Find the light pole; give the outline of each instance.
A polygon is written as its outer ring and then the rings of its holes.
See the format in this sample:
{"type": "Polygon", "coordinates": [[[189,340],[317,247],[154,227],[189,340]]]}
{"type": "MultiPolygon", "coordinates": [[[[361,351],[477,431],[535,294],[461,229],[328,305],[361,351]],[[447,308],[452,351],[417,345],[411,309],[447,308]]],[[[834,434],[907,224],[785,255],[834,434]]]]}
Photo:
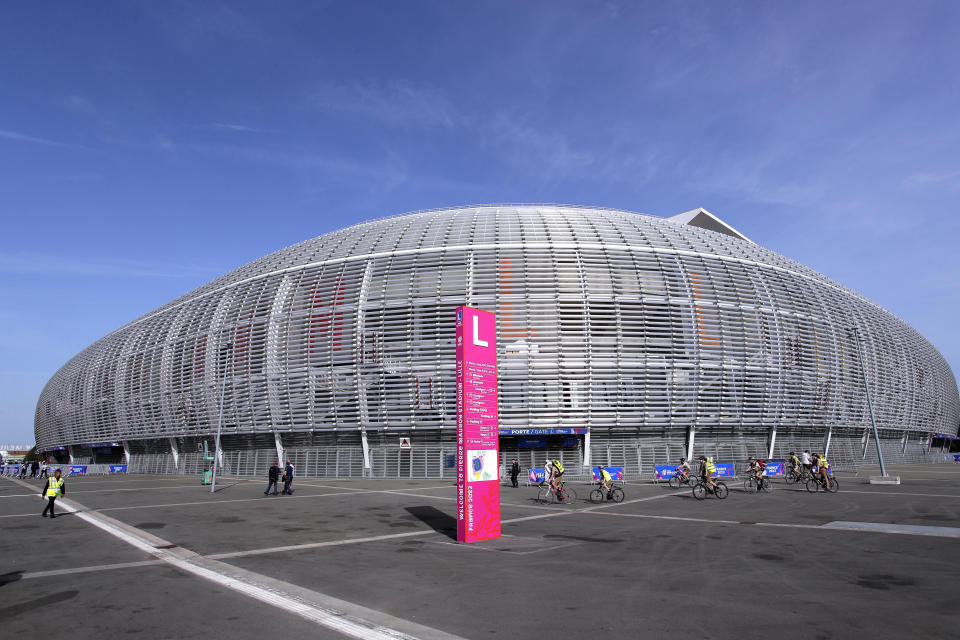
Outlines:
{"type": "Polygon", "coordinates": [[[858,327],[854,327],[850,330],[853,332],[857,345],[858,358],[865,387],[866,393],[866,397],[878,456],[881,473],[886,478],[887,474],[880,444],[878,431],[876,425],[874,413],[866,374],[861,346],[861,339],[858,327]]]}
{"type": "MultiPolygon", "coordinates": [[[[227,362],[225,362],[221,391],[218,426],[215,443],[213,469],[211,487],[211,493],[215,493],[217,473],[217,466],[220,449],[220,442],[223,419],[224,412],[225,392],[227,377],[227,362]]],[[[226,353],[229,358],[232,354],[233,343],[226,343],[226,353]]]]}

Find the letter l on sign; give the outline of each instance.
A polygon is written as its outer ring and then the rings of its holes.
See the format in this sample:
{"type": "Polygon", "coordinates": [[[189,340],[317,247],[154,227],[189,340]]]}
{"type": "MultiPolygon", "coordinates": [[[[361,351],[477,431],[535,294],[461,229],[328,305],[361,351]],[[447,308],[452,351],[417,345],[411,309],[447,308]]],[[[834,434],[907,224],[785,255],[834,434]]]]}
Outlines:
{"type": "Polygon", "coordinates": [[[472,319],[473,320],[472,325],[473,333],[472,340],[474,346],[488,347],[489,345],[488,341],[479,339],[479,317],[475,314],[472,319]]]}

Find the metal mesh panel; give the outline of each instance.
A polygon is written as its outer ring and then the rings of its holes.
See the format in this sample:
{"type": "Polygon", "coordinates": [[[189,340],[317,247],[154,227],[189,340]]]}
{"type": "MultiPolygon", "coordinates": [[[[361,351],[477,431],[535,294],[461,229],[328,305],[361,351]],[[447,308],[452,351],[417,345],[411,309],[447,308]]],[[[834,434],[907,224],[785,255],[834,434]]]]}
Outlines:
{"type": "MultiPolygon", "coordinates": [[[[864,338],[864,360],[879,427],[901,433],[954,433],[960,417],[956,380],[941,354],[910,326],[868,300],[804,266],[746,240],[666,220],[621,211],[542,205],[509,205],[425,212],[352,226],[275,252],[214,280],[109,334],[71,359],[49,380],[37,404],[35,431],[39,448],[118,440],[133,444],[150,438],[208,439],[216,430],[222,399],[225,464],[241,473],[264,466],[257,455],[240,449],[268,451],[274,431],[291,438],[297,464],[324,476],[356,475],[355,459],[338,460],[311,448],[357,446],[360,432],[412,434],[431,447],[455,429],[454,308],[465,303],[497,312],[500,420],[503,427],[574,426],[593,430],[593,447],[621,447],[615,455],[639,469],[676,455],[673,434],[669,445],[625,443],[708,427],[717,437],[698,436],[695,450],[710,448],[719,460],[766,452],[769,430],[825,433],[830,428],[861,430],[869,425],[857,351],[849,330],[857,326],[864,338]],[[302,434],[336,434],[300,445],[302,434]]],[[[435,464],[418,448],[407,454],[379,448],[372,473],[399,477],[431,475],[435,464]]],[[[838,441],[838,455],[856,461],[857,452],[838,441]]],[[[197,467],[186,455],[180,467],[197,467]]]]}

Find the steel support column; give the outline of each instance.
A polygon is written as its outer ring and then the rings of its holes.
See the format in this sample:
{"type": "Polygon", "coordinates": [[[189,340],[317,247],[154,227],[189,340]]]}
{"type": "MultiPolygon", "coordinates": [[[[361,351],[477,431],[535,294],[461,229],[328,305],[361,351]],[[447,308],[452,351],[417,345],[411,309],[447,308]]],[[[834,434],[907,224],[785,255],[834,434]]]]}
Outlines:
{"type": "Polygon", "coordinates": [[[688,427],[687,448],[686,458],[688,462],[693,458],[694,445],[695,433],[695,428],[692,424],[688,427]]]}
{"type": "Polygon", "coordinates": [[[775,424],[771,428],[768,453],[767,454],[767,459],[772,458],[774,454],[774,450],[777,433],[777,428],[775,424]]]}
{"type": "Polygon", "coordinates": [[[369,450],[368,439],[366,429],[361,429],[361,440],[363,456],[364,471],[363,475],[372,477],[372,468],[369,450]]]}
{"type": "Polygon", "coordinates": [[[282,442],[281,434],[276,432],[275,432],[274,436],[278,462],[282,467],[285,463],[285,453],[282,442]]]}
{"type": "Polygon", "coordinates": [[[170,437],[168,440],[170,445],[172,457],[174,462],[174,467],[179,471],[179,453],[178,444],[176,438],[170,437]]]}
{"type": "Polygon", "coordinates": [[[823,455],[827,458],[829,451],[829,447],[831,442],[832,434],[832,426],[828,428],[828,430],[825,439],[823,455]]]}

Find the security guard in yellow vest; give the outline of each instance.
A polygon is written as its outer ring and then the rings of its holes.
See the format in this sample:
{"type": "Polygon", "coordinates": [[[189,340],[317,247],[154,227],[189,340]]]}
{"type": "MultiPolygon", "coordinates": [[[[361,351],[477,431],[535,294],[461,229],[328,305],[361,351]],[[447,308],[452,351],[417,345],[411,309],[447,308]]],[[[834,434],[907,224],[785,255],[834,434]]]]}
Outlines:
{"type": "Polygon", "coordinates": [[[815,454],[815,459],[819,477],[824,486],[829,490],[830,486],[830,480],[827,469],[828,469],[828,462],[824,455],[815,454]]]}
{"type": "Polygon", "coordinates": [[[54,505],[56,499],[66,493],[65,482],[62,478],[60,469],[56,469],[53,477],[48,479],[43,488],[41,495],[47,497],[48,503],[42,514],[43,517],[47,517],[47,511],[49,510],[51,518],[55,518],[54,505]]]}
{"type": "Polygon", "coordinates": [[[702,481],[709,484],[715,489],[717,488],[717,484],[713,479],[713,475],[717,472],[717,468],[712,459],[712,457],[701,456],[699,457],[700,467],[700,473],[702,481]]]}

